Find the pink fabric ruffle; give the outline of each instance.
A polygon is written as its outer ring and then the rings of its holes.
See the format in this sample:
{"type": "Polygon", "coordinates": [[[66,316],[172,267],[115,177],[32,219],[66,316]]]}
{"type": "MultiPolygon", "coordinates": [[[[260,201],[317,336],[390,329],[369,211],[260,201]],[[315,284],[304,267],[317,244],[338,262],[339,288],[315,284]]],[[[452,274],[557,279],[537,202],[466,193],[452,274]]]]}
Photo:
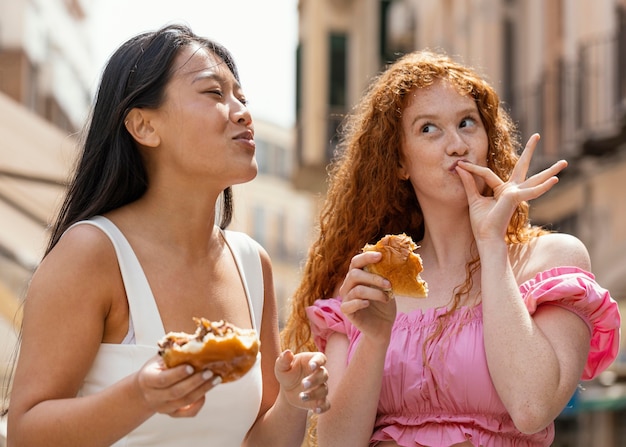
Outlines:
{"type": "Polygon", "coordinates": [[[340,309],[341,301],[337,297],[324,300],[317,300],[314,305],[306,308],[305,310],[311,324],[311,329],[314,339],[316,345],[320,351],[324,352],[326,347],[326,343],[331,334],[336,332],[344,334],[348,334],[352,327],[351,323],[345,317],[340,309]]]}
{"type": "Polygon", "coordinates": [[[617,302],[612,299],[608,291],[598,285],[593,274],[576,267],[559,267],[537,274],[535,278],[522,284],[520,289],[526,305],[531,315],[536,311],[537,307],[543,304],[557,305],[576,313],[588,324],[591,332],[590,350],[582,376],[582,380],[591,380],[610,365],[618,355],[620,335],[620,324],[621,320],[617,302]]]}

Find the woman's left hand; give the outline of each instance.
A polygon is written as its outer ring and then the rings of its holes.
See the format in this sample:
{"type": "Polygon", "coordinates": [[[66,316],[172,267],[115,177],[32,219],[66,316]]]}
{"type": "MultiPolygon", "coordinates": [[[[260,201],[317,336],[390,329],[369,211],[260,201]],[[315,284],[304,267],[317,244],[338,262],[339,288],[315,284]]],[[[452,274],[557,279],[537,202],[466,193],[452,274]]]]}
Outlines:
{"type": "Polygon", "coordinates": [[[468,199],[471,223],[476,241],[495,239],[502,240],[514,211],[521,202],[528,201],[539,197],[551,189],[558,181],[557,174],[567,166],[567,162],[563,160],[558,161],[548,168],[528,178],[526,177],[534,151],[540,138],[538,134],[533,134],[527,143],[508,181],[502,181],[491,169],[466,162],[460,161],[456,169],[464,186],[468,199]],[[481,177],[493,191],[493,196],[485,196],[478,190],[474,176],[481,177]]]}
{"type": "Polygon", "coordinates": [[[325,367],[326,359],[325,355],[319,352],[303,352],[294,355],[289,349],[281,353],[275,364],[275,375],[288,402],[295,407],[311,410],[319,414],[325,412],[331,407],[327,398],[328,392],[327,380],[328,374],[325,367]]]}

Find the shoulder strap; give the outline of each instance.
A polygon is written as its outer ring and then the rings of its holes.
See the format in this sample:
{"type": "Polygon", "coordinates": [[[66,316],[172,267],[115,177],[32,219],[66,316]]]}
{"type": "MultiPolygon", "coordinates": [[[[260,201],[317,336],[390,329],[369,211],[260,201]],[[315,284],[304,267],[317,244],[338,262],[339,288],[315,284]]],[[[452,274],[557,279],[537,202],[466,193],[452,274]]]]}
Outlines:
{"type": "Polygon", "coordinates": [[[134,328],[137,345],[154,345],[165,334],[161,318],[149,284],[144,272],[129,242],[113,222],[102,216],[95,216],[88,220],[82,221],[75,224],[88,224],[98,227],[109,237],[115,249],[128,301],[131,321],[134,328]]]}
{"type": "Polygon", "coordinates": [[[247,297],[253,323],[256,330],[260,333],[264,301],[264,291],[263,274],[259,250],[259,244],[245,233],[226,230],[224,234],[226,240],[231,249],[239,270],[247,297]]]}

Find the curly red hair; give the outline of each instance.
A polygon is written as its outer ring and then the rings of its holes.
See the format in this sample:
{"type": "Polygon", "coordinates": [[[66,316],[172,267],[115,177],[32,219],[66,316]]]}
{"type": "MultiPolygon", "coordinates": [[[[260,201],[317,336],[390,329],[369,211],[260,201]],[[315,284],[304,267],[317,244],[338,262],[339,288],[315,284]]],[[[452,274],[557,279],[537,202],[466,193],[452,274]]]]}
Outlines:
{"type": "MultiPolygon", "coordinates": [[[[283,345],[295,351],[316,350],[305,311],[315,300],[330,298],[346,276],[351,257],[360,252],[365,243],[374,243],[386,234],[406,233],[419,242],[424,234],[423,216],[410,182],[401,179],[398,174],[401,156],[401,143],[403,132],[401,118],[411,91],[429,86],[439,80],[450,82],[460,93],[470,95],[475,101],[488,137],[488,165],[503,181],[508,178],[518,158],[519,145],[515,127],[507,112],[502,108],[496,91],[472,69],[454,61],[446,55],[427,51],[417,51],[400,58],[373,80],[364,96],[342,125],[337,157],[330,166],[329,188],[320,216],[318,237],[310,249],[303,273],[303,278],[291,301],[291,312],[282,334],[283,345]]],[[[525,242],[544,231],[539,228],[530,226],[527,203],[522,203],[517,208],[510,222],[506,236],[508,243],[525,242]]],[[[467,280],[457,289],[452,308],[456,308],[462,295],[472,289],[471,274],[480,264],[477,254],[467,267],[467,280]]]]}

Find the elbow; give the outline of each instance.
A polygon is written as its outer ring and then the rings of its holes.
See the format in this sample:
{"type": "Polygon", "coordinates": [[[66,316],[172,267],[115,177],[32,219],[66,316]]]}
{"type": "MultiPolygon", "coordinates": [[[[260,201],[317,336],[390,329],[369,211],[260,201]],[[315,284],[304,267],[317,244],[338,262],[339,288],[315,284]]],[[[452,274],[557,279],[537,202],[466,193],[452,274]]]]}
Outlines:
{"type": "MultiPolygon", "coordinates": [[[[42,445],[37,441],[32,437],[33,430],[29,430],[28,424],[23,422],[24,417],[15,413],[13,408],[7,419],[6,432],[6,447],[27,447],[33,445],[42,445]]],[[[3,446],[2,442],[0,440],[0,446],[3,446]]],[[[45,445],[53,445],[52,443],[48,443],[45,445]]]]}
{"type": "Polygon", "coordinates": [[[23,437],[14,430],[12,431],[8,430],[7,432],[6,443],[6,447],[26,447],[28,444],[28,442],[24,442],[23,437]]]}
{"type": "Polygon", "coordinates": [[[527,403],[526,405],[510,412],[511,418],[517,430],[524,434],[529,435],[539,432],[547,427],[551,423],[552,423],[558,414],[554,414],[550,409],[536,403],[527,403]]]}
{"type": "Polygon", "coordinates": [[[19,441],[20,437],[15,434],[8,431],[6,441],[6,446],[9,447],[22,447],[23,443],[19,441]]]}

